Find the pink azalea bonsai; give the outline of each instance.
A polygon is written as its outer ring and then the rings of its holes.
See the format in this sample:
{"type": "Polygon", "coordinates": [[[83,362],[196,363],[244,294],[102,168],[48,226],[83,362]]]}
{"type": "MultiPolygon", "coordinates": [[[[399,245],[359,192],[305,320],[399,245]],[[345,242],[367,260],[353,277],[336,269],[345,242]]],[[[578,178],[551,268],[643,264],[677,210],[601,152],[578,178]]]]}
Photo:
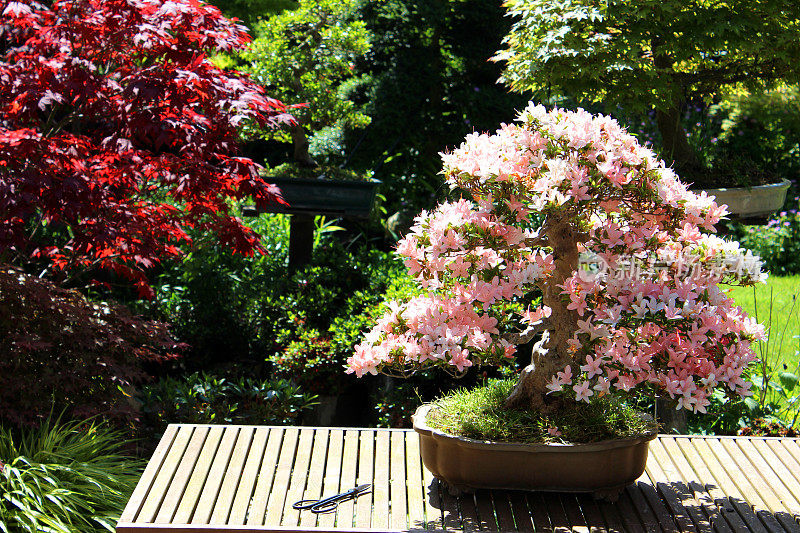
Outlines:
{"type": "Polygon", "coordinates": [[[435,365],[460,374],[473,365],[498,364],[513,356],[517,346],[543,333],[507,402],[507,407],[553,412],[565,401],[586,401],[648,384],[677,401],[677,407],[704,413],[715,387],[744,396],[750,392],[742,373],[755,356],[750,343],[765,336],[764,328],[744,313],[717,285],[721,283],[751,284],[765,279],[758,257],[715,235],[714,226],[727,211],[710,197],[691,193],[670,168],[609,117],[530,105],[520,114],[517,124],[505,125],[494,135],[472,134],[453,152],[443,154],[444,173],[450,186],[468,193],[472,198],[445,203],[418,216],[410,233],[399,243],[398,252],[421,287],[420,294],[402,302],[393,302],[348,361],[348,371],[358,375],[381,372],[406,374],[435,365]],[[538,290],[542,299],[535,305],[519,306],[538,290]]]}

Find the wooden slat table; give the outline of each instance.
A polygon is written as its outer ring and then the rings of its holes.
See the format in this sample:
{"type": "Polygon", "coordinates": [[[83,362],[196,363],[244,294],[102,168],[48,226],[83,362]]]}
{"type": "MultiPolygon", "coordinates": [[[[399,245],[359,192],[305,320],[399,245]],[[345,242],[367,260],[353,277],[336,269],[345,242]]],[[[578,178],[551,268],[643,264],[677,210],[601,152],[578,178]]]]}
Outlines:
{"type": "Polygon", "coordinates": [[[189,532],[342,531],[463,531],[592,532],[596,531],[735,532],[800,532],[800,443],[798,439],[684,436],[660,436],[652,442],[645,474],[613,504],[592,499],[590,495],[479,490],[473,495],[451,497],[421,464],[417,434],[407,430],[205,425],[169,425],[116,527],[119,533],[189,532]],[[335,494],[363,483],[373,483],[373,491],[340,506],[336,513],[319,515],[291,508],[294,501],[335,494]]]}

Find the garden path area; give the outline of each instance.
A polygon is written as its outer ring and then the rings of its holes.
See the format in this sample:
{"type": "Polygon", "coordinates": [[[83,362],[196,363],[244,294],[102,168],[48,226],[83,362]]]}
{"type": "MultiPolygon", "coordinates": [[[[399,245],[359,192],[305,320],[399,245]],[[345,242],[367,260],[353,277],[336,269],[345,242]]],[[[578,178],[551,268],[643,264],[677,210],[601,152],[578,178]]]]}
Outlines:
{"type": "Polygon", "coordinates": [[[118,525],[118,533],[226,531],[230,533],[264,531],[613,531],[721,531],[800,532],[800,440],[783,438],[674,436],[660,435],[652,444],[645,474],[625,490],[617,503],[597,501],[587,494],[479,490],[473,495],[452,497],[421,464],[418,435],[410,430],[257,426],[170,425],[156,450],[118,525]],[[292,502],[335,494],[365,483],[373,484],[373,491],[339,505],[336,513],[320,514],[292,509],[292,502]]]}

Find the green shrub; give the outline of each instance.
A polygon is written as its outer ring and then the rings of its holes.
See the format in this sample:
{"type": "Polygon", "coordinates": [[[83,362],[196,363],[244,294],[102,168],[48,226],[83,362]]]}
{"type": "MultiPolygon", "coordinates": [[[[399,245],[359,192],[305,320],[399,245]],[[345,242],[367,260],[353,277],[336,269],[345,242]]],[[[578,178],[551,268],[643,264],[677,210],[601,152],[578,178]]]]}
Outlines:
{"type": "Polygon", "coordinates": [[[717,136],[714,140],[715,165],[732,156],[750,161],[758,168],[776,178],[796,179],[800,172],[800,87],[783,85],[771,90],[751,92],[738,88],[709,109],[710,118],[721,125],[717,136]]]}
{"type": "Polygon", "coordinates": [[[768,271],[773,275],[787,275],[800,273],[800,214],[796,209],[781,212],[770,219],[766,225],[732,225],[733,235],[743,247],[749,249],[761,258],[764,263],[764,269],[768,271]]]}
{"type": "Polygon", "coordinates": [[[281,326],[274,332],[277,349],[266,358],[277,376],[297,381],[303,389],[321,395],[335,394],[355,378],[344,373],[345,364],[363,334],[383,310],[385,293],[392,294],[414,288],[401,262],[390,253],[364,249],[351,254],[342,254],[339,246],[333,246],[308,267],[293,277],[297,287],[276,298],[273,304],[273,310],[284,309],[282,316],[276,314],[275,324],[281,326]]]}
{"type": "Polygon", "coordinates": [[[26,429],[18,436],[0,427],[0,529],[6,533],[86,533],[100,531],[113,531],[126,503],[138,480],[144,464],[121,453],[127,443],[120,433],[90,422],[76,422],[62,423],[48,419],[37,429],[26,429]]]}
{"type": "Polygon", "coordinates": [[[303,412],[313,406],[315,397],[301,390],[297,385],[285,380],[261,380],[250,378],[233,379],[202,373],[194,373],[184,378],[165,377],[153,384],[143,387],[139,394],[145,425],[156,433],[160,433],[169,423],[225,423],[259,425],[282,425],[298,423],[303,412]]]}

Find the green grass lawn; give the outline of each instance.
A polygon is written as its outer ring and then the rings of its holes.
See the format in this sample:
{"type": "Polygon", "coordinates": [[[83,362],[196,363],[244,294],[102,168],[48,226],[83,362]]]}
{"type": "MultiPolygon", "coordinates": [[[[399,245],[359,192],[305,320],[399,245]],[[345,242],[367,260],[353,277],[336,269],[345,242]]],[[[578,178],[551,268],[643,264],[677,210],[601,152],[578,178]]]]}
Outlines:
{"type": "Polygon", "coordinates": [[[792,372],[798,372],[798,350],[800,350],[800,292],[800,276],[780,277],[771,275],[765,284],[759,284],[754,287],[734,287],[730,294],[738,304],[751,316],[757,317],[758,321],[767,327],[769,335],[768,341],[755,346],[756,353],[771,366],[777,369],[779,365],[786,365],[786,369],[792,372]]]}

